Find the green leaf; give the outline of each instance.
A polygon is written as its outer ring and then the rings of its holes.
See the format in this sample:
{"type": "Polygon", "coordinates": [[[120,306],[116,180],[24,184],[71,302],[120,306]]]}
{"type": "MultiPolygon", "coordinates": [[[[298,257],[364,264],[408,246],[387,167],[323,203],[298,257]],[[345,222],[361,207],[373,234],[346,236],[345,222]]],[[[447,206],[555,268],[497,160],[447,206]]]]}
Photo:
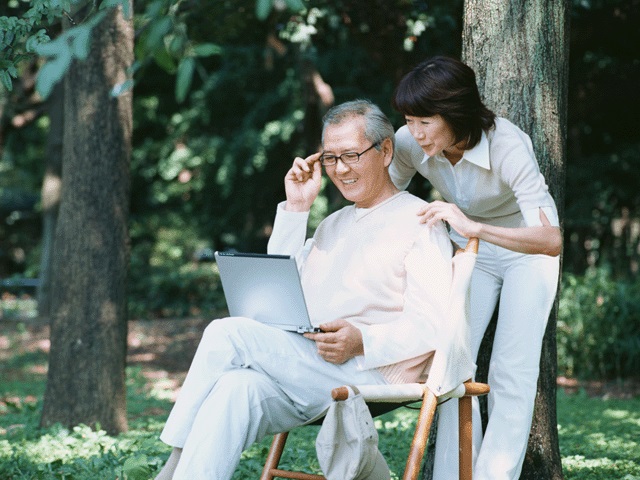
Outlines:
{"type": "Polygon", "coordinates": [[[15,37],[15,34],[11,31],[7,31],[6,33],[5,31],[4,42],[8,45],[10,45],[13,41],[15,37]]]}
{"type": "Polygon", "coordinates": [[[72,55],[81,60],[85,60],[88,56],[90,50],[91,42],[90,43],[91,35],[91,27],[82,25],[74,29],[74,34],[71,45],[71,49],[72,55]]]}
{"type": "Polygon", "coordinates": [[[161,15],[161,13],[164,9],[164,5],[162,1],[155,1],[150,3],[147,7],[145,15],[146,17],[153,18],[161,15]]]}
{"type": "Polygon", "coordinates": [[[186,43],[186,39],[184,35],[168,35],[165,39],[165,45],[169,53],[174,57],[179,58],[184,55],[184,47],[186,43]]]}
{"type": "Polygon", "coordinates": [[[158,48],[153,53],[153,57],[158,65],[166,71],[171,73],[175,72],[176,66],[175,61],[168,52],[165,48],[158,48]]]}
{"type": "Polygon", "coordinates": [[[191,85],[193,74],[195,67],[195,59],[192,57],[184,57],[178,66],[176,84],[176,100],[181,104],[184,100],[191,85]]]}
{"type": "Polygon", "coordinates": [[[11,77],[7,71],[5,70],[1,70],[0,73],[0,80],[2,84],[6,89],[8,91],[12,91],[12,81],[11,77]]]}
{"type": "Polygon", "coordinates": [[[129,79],[116,85],[115,85],[110,93],[111,97],[117,97],[122,95],[128,92],[133,89],[134,83],[133,79],[129,79]]]}
{"type": "Polygon", "coordinates": [[[71,62],[72,58],[70,50],[68,49],[61,52],[55,59],[48,61],[40,70],[36,82],[36,89],[43,98],[47,98],[51,92],[56,83],[62,79],[66,72],[71,62]]]}
{"type": "Polygon", "coordinates": [[[100,9],[109,8],[114,8],[119,6],[123,8],[122,9],[123,17],[128,20],[131,16],[130,3],[126,0],[104,0],[100,6],[100,9]]]}
{"type": "Polygon", "coordinates": [[[46,30],[42,29],[35,34],[28,37],[25,44],[25,48],[26,52],[36,52],[37,48],[42,44],[50,42],[50,37],[46,34],[46,30]]]}
{"type": "Polygon", "coordinates": [[[126,480],[147,480],[151,471],[148,460],[146,455],[142,454],[127,458],[123,465],[123,471],[126,480]]]}
{"type": "Polygon", "coordinates": [[[257,0],[256,5],[256,15],[259,20],[266,20],[269,15],[271,11],[272,5],[272,0],[257,0]]]}
{"type": "Polygon", "coordinates": [[[214,55],[218,55],[222,53],[222,48],[218,45],[210,43],[203,43],[193,47],[194,55],[198,57],[206,57],[214,55]]]}
{"type": "Polygon", "coordinates": [[[302,0],[285,0],[286,3],[289,9],[297,12],[300,11],[304,10],[306,8],[302,0]]]}
{"type": "Polygon", "coordinates": [[[172,22],[171,18],[167,17],[163,17],[157,21],[153,22],[150,27],[146,42],[148,50],[153,50],[157,48],[161,45],[162,40],[167,33],[171,30],[172,26],[172,22]]]}
{"type": "Polygon", "coordinates": [[[54,57],[59,55],[65,51],[69,51],[70,48],[67,42],[66,33],[53,40],[45,43],[41,43],[35,46],[35,53],[41,56],[48,57],[54,57]]]}

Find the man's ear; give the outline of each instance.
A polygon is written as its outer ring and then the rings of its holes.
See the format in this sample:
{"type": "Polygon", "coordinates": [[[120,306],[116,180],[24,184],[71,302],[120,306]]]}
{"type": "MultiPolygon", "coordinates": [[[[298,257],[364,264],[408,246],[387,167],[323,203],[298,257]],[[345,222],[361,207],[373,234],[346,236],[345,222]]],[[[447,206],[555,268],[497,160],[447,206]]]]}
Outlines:
{"type": "Polygon", "coordinates": [[[385,167],[389,167],[390,164],[393,158],[393,141],[389,138],[387,138],[381,142],[381,150],[385,156],[384,163],[385,167]]]}

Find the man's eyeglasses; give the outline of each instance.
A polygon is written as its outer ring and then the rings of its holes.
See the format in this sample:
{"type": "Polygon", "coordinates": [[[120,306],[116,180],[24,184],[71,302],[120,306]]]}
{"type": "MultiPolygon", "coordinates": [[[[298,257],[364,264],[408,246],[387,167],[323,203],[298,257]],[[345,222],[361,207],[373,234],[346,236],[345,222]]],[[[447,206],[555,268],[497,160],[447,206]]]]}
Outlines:
{"type": "Polygon", "coordinates": [[[373,148],[379,146],[380,142],[376,142],[369,147],[365,150],[359,153],[351,152],[347,152],[342,154],[338,156],[330,154],[323,153],[320,158],[321,164],[324,166],[332,166],[336,164],[339,158],[344,164],[353,164],[359,162],[360,156],[367,152],[373,148]]]}

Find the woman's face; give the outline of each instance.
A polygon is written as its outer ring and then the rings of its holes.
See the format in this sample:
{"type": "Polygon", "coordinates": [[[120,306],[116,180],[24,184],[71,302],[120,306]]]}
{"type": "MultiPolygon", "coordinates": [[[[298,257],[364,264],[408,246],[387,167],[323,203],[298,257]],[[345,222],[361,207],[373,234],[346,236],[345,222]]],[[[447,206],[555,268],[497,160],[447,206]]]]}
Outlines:
{"type": "Polygon", "coordinates": [[[418,117],[405,115],[406,123],[412,135],[425,153],[431,157],[444,151],[450,153],[458,150],[455,144],[455,136],[452,130],[446,121],[439,115],[428,117],[418,117]]]}

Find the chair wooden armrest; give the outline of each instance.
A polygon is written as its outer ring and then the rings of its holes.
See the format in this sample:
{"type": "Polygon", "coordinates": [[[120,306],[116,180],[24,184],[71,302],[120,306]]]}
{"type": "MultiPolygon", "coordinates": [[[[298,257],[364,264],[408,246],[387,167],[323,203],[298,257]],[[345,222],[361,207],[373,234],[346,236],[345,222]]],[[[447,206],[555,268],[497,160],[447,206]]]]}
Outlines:
{"type": "MultiPolygon", "coordinates": [[[[375,402],[396,403],[421,400],[427,387],[422,383],[412,383],[410,384],[368,385],[361,385],[357,386],[365,401],[370,402],[375,402]]],[[[487,384],[467,381],[448,393],[438,396],[439,401],[450,398],[460,398],[466,396],[477,396],[486,395],[489,391],[489,387],[487,384]]],[[[332,398],[337,401],[344,401],[349,397],[351,390],[346,386],[342,386],[332,390],[332,398]]]]}
{"type": "MultiPolygon", "coordinates": [[[[375,408],[376,404],[384,404],[387,411],[394,408],[388,404],[397,404],[398,407],[405,404],[422,400],[422,404],[417,421],[412,442],[408,453],[403,480],[418,480],[420,473],[420,468],[428,440],[430,430],[438,403],[449,398],[459,398],[459,480],[472,480],[472,428],[471,397],[485,395],[490,391],[488,384],[468,381],[446,394],[437,396],[427,388],[425,384],[369,385],[358,386],[357,388],[371,407],[375,408]]],[[[283,470],[278,468],[288,434],[284,432],[275,436],[260,480],[270,480],[277,477],[301,480],[324,480],[323,476],[283,470]]],[[[332,390],[332,398],[337,401],[346,400],[352,392],[346,385],[332,390]]]]}
{"type": "MultiPolygon", "coordinates": [[[[490,389],[487,384],[475,382],[469,380],[448,393],[437,397],[423,384],[373,385],[356,386],[366,402],[392,402],[423,401],[409,453],[403,479],[417,479],[427,443],[429,433],[437,405],[445,399],[454,398],[460,399],[459,404],[459,480],[472,480],[472,422],[471,397],[484,395],[488,394],[490,389]]],[[[337,401],[346,400],[352,392],[346,385],[332,390],[332,398],[337,401]]]]}

